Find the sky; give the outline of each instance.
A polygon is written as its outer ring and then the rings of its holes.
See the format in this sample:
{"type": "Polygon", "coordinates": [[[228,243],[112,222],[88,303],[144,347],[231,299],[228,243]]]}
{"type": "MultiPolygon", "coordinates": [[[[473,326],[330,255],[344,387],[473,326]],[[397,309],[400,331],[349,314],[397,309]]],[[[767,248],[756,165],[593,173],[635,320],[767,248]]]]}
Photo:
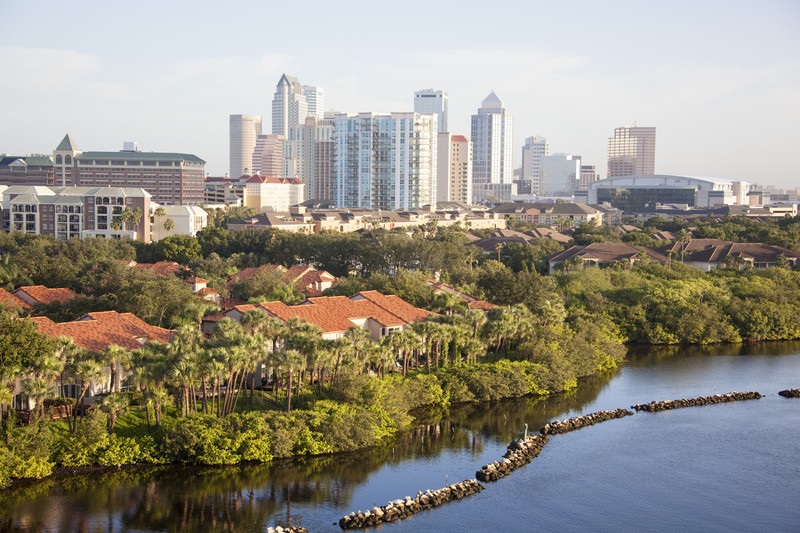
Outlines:
{"type": "Polygon", "coordinates": [[[449,92],[451,132],[469,136],[470,118],[493,89],[514,117],[515,168],[520,166],[524,138],[540,134],[549,140],[551,153],[575,153],[605,176],[607,141],[617,126],[656,126],[656,173],[728,178],[787,188],[800,188],[800,167],[793,159],[800,146],[800,6],[798,0],[728,1],[503,1],[316,1],[293,2],[177,0],[98,1],[2,0],[0,42],[0,154],[51,153],[67,132],[81,150],[121,150],[123,141],[136,141],[142,151],[193,153],[206,161],[206,172],[216,176],[228,173],[229,114],[262,114],[265,134],[271,132],[271,100],[283,72],[325,89],[325,109],[351,113],[413,111],[413,91],[430,88],[449,92]]]}

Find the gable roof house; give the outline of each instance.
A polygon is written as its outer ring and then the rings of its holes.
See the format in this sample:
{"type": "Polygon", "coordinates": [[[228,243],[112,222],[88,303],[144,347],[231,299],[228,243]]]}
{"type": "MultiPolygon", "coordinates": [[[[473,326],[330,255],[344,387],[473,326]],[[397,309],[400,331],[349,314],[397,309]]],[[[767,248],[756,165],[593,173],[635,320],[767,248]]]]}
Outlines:
{"type": "Polygon", "coordinates": [[[307,297],[321,296],[323,291],[332,287],[338,278],[326,271],[317,269],[308,265],[295,265],[288,269],[280,265],[267,264],[259,267],[248,267],[230,277],[226,285],[230,291],[235,284],[245,280],[261,272],[279,274],[284,283],[292,284],[307,297]]]}
{"type": "Polygon", "coordinates": [[[13,311],[23,311],[31,308],[31,305],[24,300],[10,292],[0,287],[0,306],[13,311]]]}
{"type": "Polygon", "coordinates": [[[80,296],[69,288],[49,288],[42,285],[35,286],[24,286],[15,290],[12,294],[30,306],[41,304],[64,303],[71,299],[80,296]]]}
{"type": "Polygon", "coordinates": [[[759,270],[774,267],[785,261],[786,265],[793,266],[798,264],[800,255],[783,247],[758,243],[737,243],[712,239],[693,239],[687,242],[676,242],[665,249],[672,253],[674,257],[683,258],[686,264],[705,271],[727,265],[736,266],[741,269],[750,267],[759,270]]]}
{"type": "Polygon", "coordinates": [[[585,245],[577,245],[553,256],[548,259],[549,273],[554,274],[559,265],[572,259],[579,259],[584,266],[605,266],[617,263],[626,263],[630,265],[637,261],[643,252],[650,261],[664,264],[668,263],[668,258],[663,254],[647,248],[623,243],[609,242],[604,242],[585,245]]]}
{"type": "Polygon", "coordinates": [[[240,305],[203,319],[202,328],[205,333],[210,333],[218,321],[227,318],[238,321],[247,312],[254,309],[259,309],[287,323],[291,318],[300,318],[320,328],[325,339],[334,339],[342,337],[349,328],[356,325],[369,331],[371,339],[378,340],[397,330],[402,330],[411,323],[421,321],[432,313],[415,307],[395,295],[384,295],[377,291],[362,291],[353,296],[313,297],[298,305],[289,306],[279,301],[240,305]]]}

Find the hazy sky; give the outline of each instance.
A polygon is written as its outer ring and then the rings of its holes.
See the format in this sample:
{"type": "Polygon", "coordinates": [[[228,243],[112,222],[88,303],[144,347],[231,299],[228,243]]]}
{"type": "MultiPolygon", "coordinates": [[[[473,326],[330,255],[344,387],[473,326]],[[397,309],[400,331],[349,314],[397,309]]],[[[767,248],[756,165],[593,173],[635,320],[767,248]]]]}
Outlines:
{"type": "Polygon", "coordinates": [[[265,132],[270,132],[271,102],[276,83],[283,72],[325,89],[326,109],[347,112],[413,110],[413,91],[429,87],[449,92],[451,131],[469,136],[469,119],[492,89],[515,117],[515,167],[520,165],[520,148],[528,135],[547,136],[552,151],[579,154],[605,176],[607,140],[616,126],[656,126],[656,172],[730,178],[788,187],[800,187],[800,166],[793,159],[800,146],[800,1],[774,1],[514,1],[297,1],[60,1],[2,0],[0,40],[0,152],[22,155],[51,152],[67,132],[82,150],[120,150],[125,140],[136,140],[143,151],[192,152],[207,161],[206,170],[215,176],[228,172],[228,115],[241,113],[262,114],[265,132]]]}

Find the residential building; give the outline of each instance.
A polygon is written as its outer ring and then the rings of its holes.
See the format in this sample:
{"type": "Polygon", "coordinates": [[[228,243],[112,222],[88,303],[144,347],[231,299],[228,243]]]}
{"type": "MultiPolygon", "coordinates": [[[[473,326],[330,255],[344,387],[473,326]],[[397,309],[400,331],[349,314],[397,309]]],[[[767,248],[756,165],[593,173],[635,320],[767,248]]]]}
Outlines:
{"type": "Polygon", "coordinates": [[[577,181],[580,175],[580,156],[574,156],[569,154],[557,153],[559,154],[546,155],[541,157],[541,161],[539,195],[544,197],[571,196],[577,181]]]}
{"type": "Polygon", "coordinates": [[[592,222],[598,225],[603,225],[603,215],[602,211],[586,204],[566,202],[546,203],[522,203],[517,202],[498,205],[492,209],[493,212],[507,216],[535,225],[557,227],[561,230],[577,227],[588,222],[592,222]]]}
{"type": "Polygon", "coordinates": [[[437,202],[460,202],[468,205],[472,200],[472,167],[473,149],[472,144],[464,135],[452,135],[448,133],[439,133],[439,149],[437,195],[437,202]]]}
{"type": "Polygon", "coordinates": [[[31,308],[31,305],[24,300],[1,287],[0,288],[0,307],[13,312],[21,313],[31,308]]]}
{"type": "Polygon", "coordinates": [[[491,199],[507,201],[517,192],[513,180],[513,117],[493,90],[482,103],[476,114],[471,116],[471,138],[473,145],[473,201],[479,204],[491,199]]]}
{"type": "Polygon", "coordinates": [[[320,328],[324,339],[334,339],[341,338],[347,330],[354,326],[362,328],[368,331],[372,340],[377,341],[396,331],[401,331],[411,323],[421,321],[431,314],[428,311],[415,307],[395,295],[384,295],[377,291],[362,291],[349,298],[344,296],[310,298],[299,305],[289,306],[279,301],[267,302],[256,304],[240,305],[218,314],[205,317],[202,322],[202,330],[208,333],[212,331],[215,323],[225,318],[239,321],[247,311],[259,310],[286,323],[293,318],[300,318],[320,328]]]}
{"type": "Polygon", "coordinates": [[[542,158],[551,154],[547,138],[536,135],[525,139],[525,143],[522,149],[522,160],[520,184],[518,194],[532,194],[538,196],[542,195],[541,190],[541,176],[542,158]]]}
{"type": "Polygon", "coordinates": [[[42,285],[24,286],[14,290],[11,294],[29,306],[33,306],[39,304],[65,303],[70,300],[80,296],[69,288],[49,288],[42,285]]]}
{"type": "Polygon", "coordinates": [[[239,206],[244,205],[245,202],[246,186],[237,179],[233,179],[227,176],[221,177],[206,176],[204,184],[204,197],[203,206],[207,207],[230,206],[228,205],[239,206]]]}
{"type": "Polygon", "coordinates": [[[308,115],[308,104],[306,96],[303,93],[303,87],[296,77],[283,74],[276,86],[272,104],[272,133],[282,135],[288,138],[288,132],[290,127],[302,123],[308,115]]]}
{"type": "Polygon", "coordinates": [[[295,178],[279,178],[266,176],[254,175],[244,181],[246,189],[245,206],[254,208],[258,213],[287,211],[290,206],[298,204],[304,199],[304,183],[295,178]]]}
{"type": "Polygon", "coordinates": [[[655,157],[656,127],[637,127],[617,127],[614,132],[614,136],[608,139],[608,165],[607,178],[624,176],[643,175],[655,175],[655,157]]]}
{"type": "Polygon", "coordinates": [[[0,155],[0,184],[8,186],[15,185],[46,186],[52,186],[56,184],[56,177],[55,168],[52,158],[48,155],[13,156],[5,155],[0,155]]]}
{"type": "Polygon", "coordinates": [[[435,116],[410,112],[404,113],[378,114],[367,112],[356,115],[338,114],[334,115],[334,166],[335,184],[333,200],[337,206],[343,207],[385,210],[403,209],[408,210],[420,209],[424,206],[435,206],[437,197],[437,137],[435,116]]]}
{"type": "Polygon", "coordinates": [[[690,239],[686,241],[677,240],[662,251],[667,254],[693,267],[706,271],[721,267],[736,267],[740,269],[751,268],[759,270],[775,267],[783,263],[790,268],[800,264],[800,254],[779,246],[760,243],[738,243],[713,239],[690,239]]]}
{"type": "Polygon", "coordinates": [[[286,177],[284,159],[284,152],[286,137],[282,135],[274,134],[258,135],[252,156],[252,165],[250,175],[259,175],[280,178],[286,177]]]}
{"type": "Polygon", "coordinates": [[[437,114],[438,122],[437,131],[440,133],[449,132],[448,124],[449,104],[448,94],[441,90],[426,89],[414,92],[414,112],[421,114],[437,114]]]}
{"type": "Polygon", "coordinates": [[[258,137],[262,134],[262,119],[261,115],[237,114],[229,116],[229,141],[230,175],[235,178],[255,173],[253,161],[255,149],[258,137]]]}
{"type": "Polygon", "coordinates": [[[143,188],[115,187],[41,187],[13,186],[0,189],[2,212],[2,227],[4,231],[17,231],[34,234],[49,235],[61,240],[89,237],[114,238],[128,238],[150,243],[150,227],[149,218],[151,195],[143,188]],[[140,214],[138,222],[124,220],[128,212],[140,214]]]}
{"type": "Polygon", "coordinates": [[[156,205],[151,207],[151,242],[157,242],[160,240],[172,235],[186,235],[195,237],[199,231],[208,225],[208,217],[207,212],[198,206],[158,206],[156,205]]]}
{"type": "Polygon", "coordinates": [[[630,267],[637,261],[644,259],[654,263],[667,264],[669,260],[665,255],[645,247],[633,246],[625,243],[609,242],[604,242],[585,245],[576,245],[563,252],[556,254],[548,259],[549,273],[554,274],[562,263],[574,263],[574,267],[601,266],[606,266],[614,264],[622,264],[630,267]]]}
{"type": "Polygon", "coordinates": [[[233,289],[234,285],[254,276],[258,273],[275,274],[281,277],[283,282],[294,286],[307,297],[321,296],[323,291],[332,287],[338,279],[327,271],[317,269],[308,265],[295,265],[288,269],[280,265],[272,265],[268,264],[257,267],[248,267],[230,277],[226,284],[229,291],[233,289]]]}
{"type": "Polygon", "coordinates": [[[53,157],[56,170],[56,182],[61,183],[71,177],[71,181],[65,186],[73,185],[83,187],[142,188],[147,190],[156,202],[162,205],[200,205],[203,201],[205,161],[192,154],[161,152],[140,152],[134,143],[124,143],[124,149],[118,152],[106,152],[96,151],[80,152],[67,134],[54,152],[53,157]]]}

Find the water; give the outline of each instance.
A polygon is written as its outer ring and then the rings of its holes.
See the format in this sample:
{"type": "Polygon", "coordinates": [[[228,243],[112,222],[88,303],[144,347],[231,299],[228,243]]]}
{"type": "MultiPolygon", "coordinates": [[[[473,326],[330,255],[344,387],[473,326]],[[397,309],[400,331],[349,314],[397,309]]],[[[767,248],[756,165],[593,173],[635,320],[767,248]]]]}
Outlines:
{"type": "Polygon", "coordinates": [[[335,457],[256,466],[211,469],[166,467],[139,469],[49,480],[0,494],[0,527],[34,531],[131,531],[220,530],[255,531],[290,522],[315,531],[340,531],[334,523],[346,513],[472,477],[480,466],[501,457],[509,441],[520,435],[525,422],[533,430],[551,420],[656,400],[700,396],[730,391],[758,390],[765,399],[655,413],[642,413],[552,438],[535,461],[469,498],[381,528],[387,531],[666,531],[800,531],[800,446],[796,437],[800,422],[800,401],[776,396],[779,390],[800,386],[800,343],[689,350],[651,350],[631,356],[630,363],[615,375],[589,381],[572,395],[544,400],[525,400],[453,409],[447,418],[432,417],[388,448],[335,457]]]}

